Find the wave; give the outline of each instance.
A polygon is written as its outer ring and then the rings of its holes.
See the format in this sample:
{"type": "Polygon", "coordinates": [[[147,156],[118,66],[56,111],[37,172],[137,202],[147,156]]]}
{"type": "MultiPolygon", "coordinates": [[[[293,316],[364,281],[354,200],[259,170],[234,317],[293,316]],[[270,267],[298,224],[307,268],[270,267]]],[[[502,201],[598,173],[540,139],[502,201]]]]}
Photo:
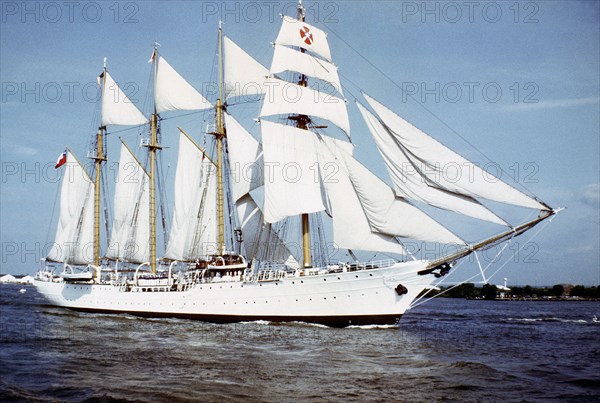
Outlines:
{"type": "Polygon", "coordinates": [[[553,317],[531,318],[514,318],[510,317],[505,319],[506,321],[513,322],[532,323],[539,322],[546,322],[569,323],[577,323],[582,324],[593,323],[591,320],[589,321],[582,319],[570,319],[553,317]]]}
{"type": "Polygon", "coordinates": [[[392,329],[396,330],[398,329],[398,325],[392,324],[388,325],[351,325],[346,328],[351,329],[356,329],[371,330],[375,329],[380,330],[385,330],[392,329]]]}

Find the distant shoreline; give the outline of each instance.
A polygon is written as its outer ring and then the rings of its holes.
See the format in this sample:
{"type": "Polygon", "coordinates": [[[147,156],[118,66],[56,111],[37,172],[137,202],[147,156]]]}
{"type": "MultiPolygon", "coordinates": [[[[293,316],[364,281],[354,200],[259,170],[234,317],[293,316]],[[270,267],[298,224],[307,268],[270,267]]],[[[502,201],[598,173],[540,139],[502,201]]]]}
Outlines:
{"type": "MultiPolygon", "coordinates": [[[[600,302],[600,298],[554,298],[524,297],[518,298],[498,298],[494,299],[476,298],[463,298],[468,300],[495,301],[528,301],[559,302],[600,302]]],[[[442,295],[439,297],[444,298],[455,299],[458,297],[446,297],[442,295]]]]}

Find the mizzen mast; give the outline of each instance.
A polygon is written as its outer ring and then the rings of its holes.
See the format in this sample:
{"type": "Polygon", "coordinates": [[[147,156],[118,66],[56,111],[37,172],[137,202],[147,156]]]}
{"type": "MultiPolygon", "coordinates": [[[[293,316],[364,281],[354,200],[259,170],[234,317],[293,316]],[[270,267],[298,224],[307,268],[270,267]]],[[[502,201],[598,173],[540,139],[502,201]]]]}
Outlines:
{"type": "MultiPolygon", "coordinates": [[[[93,255],[94,253],[93,263],[96,268],[95,281],[99,283],[100,277],[100,232],[101,193],[101,169],[102,162],[106,160],[104,153],[104,134],[106,130],[106,126],[101,124],[98,129],[96,143],[96,151],[93,156],[95,163],[95,171],[94,208],[94,222],[93,226],[94,230],[93,237],[93,255]]],[[[107,72],[106,65],[106,58],[104,58],[103,72],[102,77],[102,89],[106,84],[106,76],[107,72]]]]}

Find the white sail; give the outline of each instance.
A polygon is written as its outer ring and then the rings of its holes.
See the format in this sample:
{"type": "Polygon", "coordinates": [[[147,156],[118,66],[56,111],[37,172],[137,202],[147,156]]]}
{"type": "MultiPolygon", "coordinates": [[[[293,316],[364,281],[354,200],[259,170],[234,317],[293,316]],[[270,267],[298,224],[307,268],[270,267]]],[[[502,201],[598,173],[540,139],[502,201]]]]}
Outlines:
{"type": "Polygon", "coordinates": [[[376,117],[357,102],[358,108],[373,137],[391,178],[397,195],[439,208],[495,223],[508,226],[506,222],[489,210],[475,199],[471,197],[453,193],[437,187],[433,184],[428,184],[413,165],[403,149],[398,146],[392,136],[376,117]]]}
{"type": "Polygon", "coordinates": [[[393,112],[389,109],[364,93],[365,98],[381,119],[390,130],[398,146],[404,149],[413,163],[430,182],[445,190],[471,197],[477,197],[508,204],[543,210],[547,210],[547,207],[490,174],[443,145],[393,112]],[[446,175],[445,170],[450,169],[459,171],[456,175],[446,175]]]}
{"type": "Polygon", "coordinates": [[[407,254],[406,249],[391,236],[372,232],[371,227],[363,209],[362,205],[344,166],[340,162],[340,170],[333,180],[323,180],[331,207],[333,231],[333,239],[336,247],[342,249],[349,249],[401,254],[407,254]]]}
{"type": "Polygon", "coordinates": [[[371,227],[372,231],[384,234],[406,238],[449,244],[464,244],[464,241],[414,206],[402,199],[396,197],[392,189],[360,163],[350,156],[345,156],[344,161],[351,181],[371,227]]]}
{"type": "Polygon", "coordinates": [[[303,48],[331,62],[332,59],[327,38],[327,34],[323,31],[311,25],[287,16],[286,15],[283,19],[280,31],[275,41],[277,45],[295,46],[303,48]]]}
{"type": "Polygon", "coordinates": [[[161,113],[174,110],[197,110],[208,109],[213,107],[209,101],[192,86],[174,69],[170,65],[162,56],[159,56],[156,76],[155,99],[155,105],[157,113],[161,113]]]}
{"type": "Polygon", "coordinates": [[[224,67],[224,75],[225,99],[236,96],[241,96],[245,97],[265,93],[265,88],[264,83],[267,79],[269,72],[267,68],[263,66],[253,58],[233,41],[226,36],[223,37],[224,67]]]}
{"type": "MultiPolygon", "coordinates": [[[[301,73],[307,76],[318,78],[332,85],[334,90],[341,94],[343,94],[336,66],[330,63],[315,57],[310,54],[301,52],[284,46],[275,45],[275,50],[270,70],[270,74],[277,74],[287,71],[291,71],[301,73]]],[[[324,92],[331,93],[335,93],[330,89],[324,87],[324,92]]]]}
{"type": "Polygon", "coordinates": [[[272,228],[270,224],[264,223],[262,212],[256,202],[249,193],[236,202],[236,208],[242,231],[245,251],[245,255],[247,259],[262,258],[264,253],[268,253],[269,260],[285,262],[291,267],[297,268],[299,266],[293,254],[272,228]]]}
{"type": "Polygon", "coordinates": [[[167,259],[183,261],[193,261],[218,252],[217,239],[216,196],[216,167],[207,159],[203,159],[203,155],[196,144],[181,132],[179,144],[179,153],[175,179],[173,221],[165,255],[167,259]]]}
{"type": "Polygon", "coordinates": [[[142,263],[149,262],[150,253],[149,248],[150,233],[149,178],[148,174],[128,147],[122,142],[117,180],[115,188],[114,207],[114,214],[109,246],[106,256],[111,259],[135,263],[142,263]]]}
{"type": "Polygon", "coordinates": [[[94,259],[93,253],[94,191],[95,187],[91,178],[72,153],[68,149],[66,163],[64,164],[60,198],[60,213],[54,243],[47,257],[48,260],[76,265],[84,265],[91,264],[94,259]]]}
{"type": "Polygon", "coordinates": [[[307,213],[311,213],[325,210],[324,197],[319,177],[318,166],[318,159],[314,135],[308,131],[289,126],[262,120],[261,127],[264,164],[265,197],[263,211],[266,222],[273,223],[279,221],[287,217],[307,213]]]}
{"type": "Polygon", "coordinates": [[[236,201],[253,189],[262,185],[264,180],[263,171],[262,146],[243,126],[229,114],[225,113],[224,116],[227,130],[230,182],[234,201],[236,201]]]}
{"type": "Polygon", "coordinates": [[[337,126],[350,136],[350,129],[347,109],[345,100],[339,98],[334,96],[292,83],[272,78],[266,84],[268,88],[265,96],[260,114],[261,117],[276,115],[282,115],[299,114],[322,118],[328,120],[337,126]]]}
{"type": "MultiPolygon", "coordinates": [[[[104,84],[102,87],[102,101],[101,124],[103,126],[112,125],[141,125],[150,122],[139,110],[135,105],[125,94],[113,79],[108,72],[104,72],[104,84]]],[[[98,81],[102,82],[102,75],[98,81]]]]}

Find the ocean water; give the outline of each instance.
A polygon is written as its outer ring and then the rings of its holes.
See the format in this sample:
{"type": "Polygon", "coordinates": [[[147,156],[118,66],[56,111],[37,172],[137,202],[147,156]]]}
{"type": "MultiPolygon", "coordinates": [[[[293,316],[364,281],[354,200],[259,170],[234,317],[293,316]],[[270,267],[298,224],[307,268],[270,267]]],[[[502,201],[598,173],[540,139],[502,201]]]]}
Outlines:
{"type": "Polygon", "coordinates": [[[600,402],[600,324],[592,321],[594,315],[600,317],[600,302],[518,302],[472,301],[439,298],[416,308],[405,315],[398,326],[335,329],[301,323],[277,324],[262,322],[219,325],[179,319],[146,319],[129,316],[80,313],[48,306],[32,286],[28,286],[25,293],[18,293],[22,286],[0,285],[0,401],[241,401],[501,401],[561,401],[600,402]]]}

